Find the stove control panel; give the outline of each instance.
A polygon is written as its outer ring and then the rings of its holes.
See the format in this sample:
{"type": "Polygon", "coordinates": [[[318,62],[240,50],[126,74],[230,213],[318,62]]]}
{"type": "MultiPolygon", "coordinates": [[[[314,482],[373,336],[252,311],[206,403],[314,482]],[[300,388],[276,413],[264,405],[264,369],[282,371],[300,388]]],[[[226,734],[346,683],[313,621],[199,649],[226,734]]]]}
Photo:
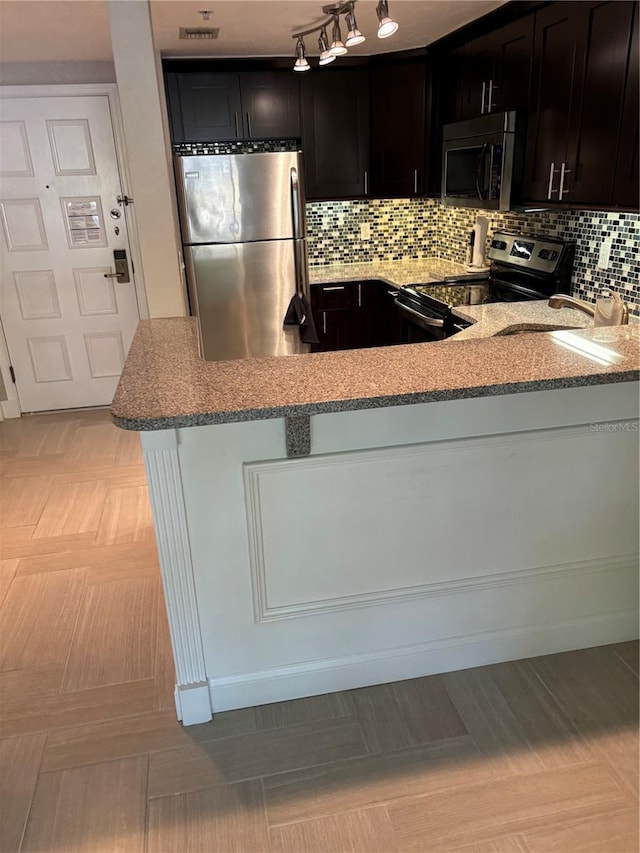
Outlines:
{"type": "Polygon", "coordinates": [[[503,233],[496,233],[492,238],[488,255],[491,260],[536,272],[551,274],[555,273],[563,252],[565,245],[562,241],[551,238],[503,233]]]}

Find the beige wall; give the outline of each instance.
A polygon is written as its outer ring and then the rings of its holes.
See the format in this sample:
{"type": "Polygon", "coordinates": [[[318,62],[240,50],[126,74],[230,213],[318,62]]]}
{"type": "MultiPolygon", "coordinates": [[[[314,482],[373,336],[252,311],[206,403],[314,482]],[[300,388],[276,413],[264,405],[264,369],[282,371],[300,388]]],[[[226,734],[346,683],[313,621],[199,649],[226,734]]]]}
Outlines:
{"type": "Polygon", "coordinates": [[[7,399],[6,391],[1,373],[0,376],[0,401],[3,401],[7,399]]]}
{"type": "Polygon", "coordinates": [[[116,79],[114,64],[109,61],[82,62],[0,63],[0,85],[54,85],[88,83],[114,83],[116,79]]]}

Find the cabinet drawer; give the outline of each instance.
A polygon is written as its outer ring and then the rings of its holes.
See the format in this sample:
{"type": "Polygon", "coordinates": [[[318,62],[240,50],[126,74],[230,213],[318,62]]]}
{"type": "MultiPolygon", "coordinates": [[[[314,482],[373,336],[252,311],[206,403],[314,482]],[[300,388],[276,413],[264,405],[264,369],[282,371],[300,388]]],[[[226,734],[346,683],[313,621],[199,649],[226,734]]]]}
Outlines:
{"type": "Polygon", "coordinates": [[[348,308],[350,304],[350,286],[346,283],[331,285],[332,284],[323,285],[315,285],[311,287],[313,307],[319,309],[331,309],[348,308]]]}

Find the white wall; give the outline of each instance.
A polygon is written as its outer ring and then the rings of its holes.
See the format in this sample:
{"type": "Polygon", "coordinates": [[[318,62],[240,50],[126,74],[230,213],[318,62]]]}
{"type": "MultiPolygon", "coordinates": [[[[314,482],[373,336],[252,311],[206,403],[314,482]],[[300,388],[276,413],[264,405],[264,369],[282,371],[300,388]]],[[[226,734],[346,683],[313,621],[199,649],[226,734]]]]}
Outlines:
{"type": "Polygon", "coordinates": [[[168,150],[163,108],[163,86],[157,54],[153,41],[149,5],[145,0],[131,0],[125,3],[112,0],[108,4],[113,54],[127,151],[128,172],[134,200],[138,235],[150,317],[182,316],[186,314],[186,294],[182,277],[180,250],[173,193],[173,177],[168,150]]]}

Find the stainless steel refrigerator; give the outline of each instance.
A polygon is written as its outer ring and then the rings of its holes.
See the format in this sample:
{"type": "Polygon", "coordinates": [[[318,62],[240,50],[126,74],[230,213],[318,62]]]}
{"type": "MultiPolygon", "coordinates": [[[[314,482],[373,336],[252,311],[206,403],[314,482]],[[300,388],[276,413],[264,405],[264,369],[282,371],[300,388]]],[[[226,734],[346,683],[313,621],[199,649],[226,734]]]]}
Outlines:
{"type": "Polygon", "coordinates": [[[201,354],[207,361],[296,354],[308,351],[308,345],[301,343],[298,327],[282,325],[291,298],[296,294],[309,296],[301,153],[254,153],[233,155],[201,155],[175,156],[175,162],[183,246],[192,311],[198,318],[201,354]]]}

